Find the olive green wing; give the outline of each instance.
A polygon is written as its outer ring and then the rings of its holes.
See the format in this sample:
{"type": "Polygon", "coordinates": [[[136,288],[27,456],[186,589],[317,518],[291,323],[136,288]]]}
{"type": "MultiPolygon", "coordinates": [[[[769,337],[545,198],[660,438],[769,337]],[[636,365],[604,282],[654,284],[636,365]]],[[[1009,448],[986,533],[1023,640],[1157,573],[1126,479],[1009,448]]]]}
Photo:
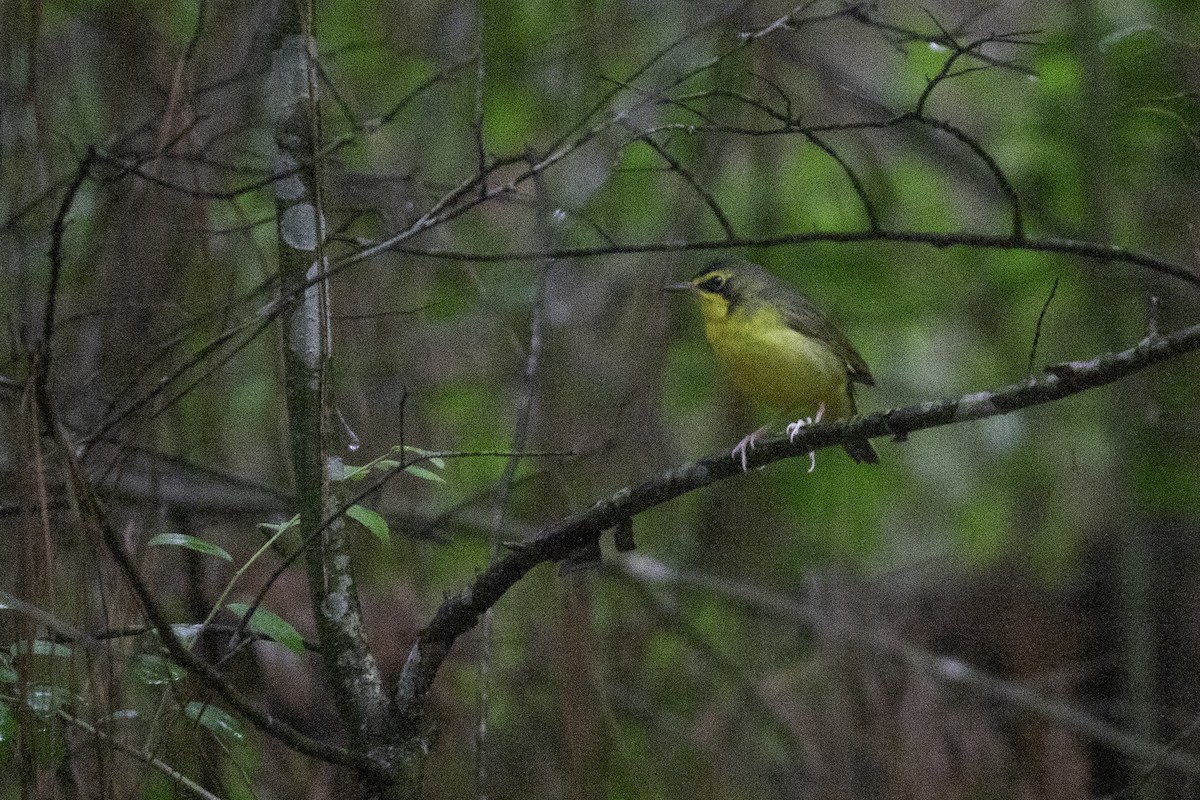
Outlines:
{"type": "Polygon", "coordinates": [[[794,294],[789,299],[785,320],[789,327],[802,334],[819,340],[828,344],[845,364],[850,379],[872,387],[875,383],[869,368],[864,359],[847,339],[818,307],[806,298],[794,294]]]}

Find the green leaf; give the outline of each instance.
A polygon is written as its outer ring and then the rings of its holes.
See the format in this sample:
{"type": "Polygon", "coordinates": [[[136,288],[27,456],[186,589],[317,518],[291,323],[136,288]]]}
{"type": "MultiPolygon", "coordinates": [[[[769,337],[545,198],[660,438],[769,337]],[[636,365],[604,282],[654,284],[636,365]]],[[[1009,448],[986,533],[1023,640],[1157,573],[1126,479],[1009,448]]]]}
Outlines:
{"type": "Polygon", "coordinates": [[[171,661],[155,654],[140,654],[134,657],[131,669],[134,678],[144,685],[151,686],[160,686],[172,683],[185,677],[186,672],[183,668],[171,661]]]}
{"type": "Polygon", "coordinates": [[[197,701],[192,701],[185,707],[184,712],[186,716],[206,728],[215,735],[226,737],[234,741],[242,741],[245,737],[245,733],[238,721],[227,712],[213,705],[197,701]]]}
{"type": "Polygon", "coordinates": [[[13,657],[28,655],[41,656],[69,657],[73,654],[70,647],[61,644],[39,639],[30,643],[27,639],[17,642],[10,646],[10,652],[13,657]]]}
{"type": "Polygon", "coordinates": [[[222,548],[201,538],[179,533],[164,533],[156,536],[147,543],[152,546],[178,546],[193,550],[204,554],[218,557],[230,562],[233,558],[222,548]]]}
{"type": "MultiPolygon", "coordinates": [[[[297,654],[302,654],[304,650],[304,643],[302,638],[293,626],[281,617],[265,609],[260,608],[255,610],[248,624],[249,629],[278,643],[297,654]]],[[[239,617],[244,617],[251,606],[243,603],[228,603],[227,608],[239,617]]]]}
{"type": "Polygon", "coordinates": [[[354,481],[361,480],[369,474],[370,465],[356,466],[344,465],[341,480],[346,481],[354,481]]]}
{"type": "Polygon", "coordinates": [[[414,476],[422,479],[436,482],[445,483],[445,479],[433,471],[417,466],[409,466],[404,470],[414,476]]]}
{"type": "Polygon", "coordinates": [[[170,625],[175,635],[186,647],[190,648],[195,642],[202,631],[203,625],[196,623],[179,623],[170,625]]]}
{"type": "MultiPolygon", "coordinates": [[[[405,445],[402,449],[406,452],[412,453],[420,457],[428,457],[428,460],[436,467],[440,469],[444,468],[445,464],[444,459],[432,455],[433,451],[429,451],[412,445],[405,445]]],[[[395,446],[392,451],[400,450],[399,446],[395,446]]]]}
{"type": "Polygon", "coordinates": [[[104,721],[111,723],[132,722],[141,719],[141,714],[137,709],[128,708],[126,709],[119,709],[114,711],[103,718],[104,721]]]}
{"type": "Polygon", "coordinates": [[[382,471],[390,471],[398,468],[401,466],[401,462],[394,459],[382,459],[375,463],[375,468],[382,471]]]}
{"type": "Polygon", "coordinates": [[[373,510],[356,504],[349,507],[346,512],[348,516],[363,526],[383,544],[387,544],[390,540],[390,531],[386,520],[379,514],[373,510]]]}
{"type": "Polygon", "coordinates": [[[64,687],[45,684],[33,684],[28,687],[26,698],[26,704],[37,716],[48,717],[67,705],[71,699],[71,694],[64,687]]]}
{"type": "Polygon", "coordinates": [[[256,527],[265,532],[274,535],[280,534],[299,524],[299,514],[282,523],[267,523],[263,522],[257,523],[256,527]]]}
{"type": "Polygon", "coordinates": [[[1173,45],[1186,49],[1192,46],[1184,40],[1171,35],[1167,30],[1157,26],[1143,23],[1130,26],[1113,32],[1101,39],[1099,43],[1099,48],[1102,52],[1110,50],[1125,43],[1129,39],[1145,34],[1158,38],[1173,45]]]}
{"type": "Polygon", "coordinates": [[[0,743],[9,741],[14,737],[17,731],[17,720],[10,708],[6,703],[0,702],[0,743]]]}

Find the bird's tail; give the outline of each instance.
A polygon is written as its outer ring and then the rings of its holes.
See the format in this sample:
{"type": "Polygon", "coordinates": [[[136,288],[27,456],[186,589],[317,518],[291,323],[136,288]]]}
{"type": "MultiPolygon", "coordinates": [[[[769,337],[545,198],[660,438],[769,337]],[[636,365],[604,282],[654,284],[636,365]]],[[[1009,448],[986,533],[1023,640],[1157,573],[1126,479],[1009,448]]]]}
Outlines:
{"type": "Polygon", "coordinates": [[[844,443],[844,448],[848,455],[857,463],[878,464],[880,458],[868,439],[858,439],[856,440],[850,440],[844,443]]]}

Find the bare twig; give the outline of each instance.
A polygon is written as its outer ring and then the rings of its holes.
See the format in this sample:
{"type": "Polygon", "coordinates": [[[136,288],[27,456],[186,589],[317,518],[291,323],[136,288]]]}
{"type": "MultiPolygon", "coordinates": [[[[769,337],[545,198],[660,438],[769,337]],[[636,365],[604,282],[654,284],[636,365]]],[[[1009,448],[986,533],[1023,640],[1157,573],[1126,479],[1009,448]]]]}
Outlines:
{"type": "Polygon", "coordinates": [[[484,90],[485,78],[484,35],[486,19],[483,4],[476,4],[477,13],[476,50],[475,54],[476,66],[474,101],[474,114],[472,122],[472,132],[476,150],[478,183],[480,200],[487,196],[487,159],[484,135],[484,90]]]}
{"type": "Polygon", "coordinates": [[[735,240],[737,236],[736,230],[715,198],[703,187],[692,173],[650,135],[640,135],[632,126],[626,125],[629,129],[656,152],[696,193],[710,210],[730,240],[735,240]]]}
{"type": "Polygon", "coordinates": [[[869,230],[877,232],[880,228],[880,222],[874,204],[867,193],[864,185],[858,175],[845,159],[832,147],[815,134],[807,132],[806,137],[817,147],[837,162],[839,166],[846,175],[861,203],[869,224],[869,230]]]}
{"type": "Polygon", "coordinates": [[[54,333],[55,317],[59,282],[63,271],[63,245],[67,216],[82,185],[88,176],[94,157],[94,151],[89,150],[87,154],[77,167],[75,174],[65,192],[52,226],[50,253],[50,276],[43,315],[43,326],[41,344],[42,350],[43,368],[48,365],[50,354],[50,343],[54,333]]]}
{"type": "Polygon", "coordinates": [[[212,793],[170,765],[148,752],[131,747],[123,742],[84,720],[58,709],[54,712],[58,718],[119,751],[157,770],[169,779],[171,783],[184,789],[202,800],[222,800],[219,796],[212,793]]]}
{"type": "Polygon", "coordinates": [[[1038,316],[1031,346],[1027,371],[1027,375],[1032,378],[1034,375],[1034,366],[1036,355],[1040,340],[1045,317],[1059,286],[1060,278],[1056,277],[1053,283],[1050,291],[1045,301],[1042,306],[1038,316]]]}
{"type": "Polygon", "coordinates": [[[1094,260],[1140,266],[1200,288],[1200,271],[1147,253],[1104,243],[1051,237],[1035,238],[996,234],[965,232],[949,233],[882,229],[855,231],[820,231],[804,233],[791,233],[760,237],[740,237],[733,241],[715,239],[686,242],[653,242],[587,247],[558,248],[545,250],[515,250],[484,253],[404,246],[391,248],[396,252],[439,259],[485,263],[527,261],[549,258],[559,259],[586,258],[623,254],[667,252],[682,252],[774,247],[822,242],[855,243],[878,241],[923,244],[939,248],[957,247],[1038,252],[1077,256],[1094,260]]]}
{"type": "Polygon", "coordinates": [[[1011,238],[1016,241],[1024,240],[1023,212],[1015,189],[999,165],[987,150],[975,139],[960,128],[944,120],[939,120],[917,114],[913,119],[931,127],[947,133],[970,149],[984,164],[1008,199],[1012,217],[1012,229],[1011,238]]]}
{"type": "MultiPolygon", "coordinates": [[[[949,48],[954,45],[952,39],[944,36],[933,36],[904,27],[880,21],[872,16],[871,12],[877,4],[871,3],[858,3],[852,7],[850,14],[855,20],[879,31],[896,36],[901,42],[921,42],[938,45],[949,48]]],[[[1013,71],[1026,76],[1035,76],[1033,71],[1007,60],[993,57],[981,52],[975,51],[971,56],[992,66],[1013,71]]],[[[1022,35],[1034,35],[1040,31],[1031,31],[1022,35]]]]}

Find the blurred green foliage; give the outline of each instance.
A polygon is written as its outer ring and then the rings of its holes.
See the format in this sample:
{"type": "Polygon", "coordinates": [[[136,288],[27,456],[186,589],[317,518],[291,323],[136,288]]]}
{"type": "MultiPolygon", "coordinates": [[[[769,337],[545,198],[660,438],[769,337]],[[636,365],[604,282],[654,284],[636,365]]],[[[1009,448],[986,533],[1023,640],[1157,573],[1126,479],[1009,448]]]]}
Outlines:
{"type": "MultiPolygon", "coordinates": [[[[966,43],[994,32],[1037,31],[1024,46],[993,41],[956,62],[965,71],[937,85],[925,111],[972,136],[1018,191],[1028,236],[1094,239],[1193,265],[1198,173],[1198,13],[1187,4],[1054,3],[1042,8],[876,5],[877,25],[816,5],[761,38],[753,38],[787,8],[560,3],[326,3],[317,10],[325,134],[353,140],[325,158],[331,260],[339,266],[369,244],[398,234],[447,197],[464,209],[389,252],[348,265],[334,276],[335,404],[363,448],[346,461],[363,464],[401,443],[436,450],[508,452],[523,401],[530,407],[524,450],[572,454],[524,458],[504,496],[504,455],[448,459],[441,484],[401,474],[362,501],[388,518],[393,541],[355,544],[389,680],[441,599],[486,566],[491,536],[517,542],[606,496],[692,459],[724,451],[767,418],[732,393],[714,366],[693,308],[658,291],[725,253],[714,203],[744,239],[726,250],[756,259],[826,307],[868,359],[878,384],[858,394],[864,412],[976,392],[1025,379],[1039,315],[1045,314],[1032,369],[1130,346],[1145,333],[1149,296],[1159,296],[1163,330],[1194,322],[1195,290],[1136,266],[1023,250],[871,243],[766,244],[756,238],[866,230],[866,210],[844,167],[795,128],[808,125],[858,176],[884,230],[1009,234],[1013,211],[996,178],[969,147],[925,121],[900,121],[952,54],[935,21],[966,43]],[[477,203],[538,164],[537,175],[477,203]],[[478,159],[505,162],[479,179],[478,159]],[[597,252],[551,259],[567,247],[597,252]]],[[[226,331],[251,330],[274,300],[274,202],[269,185],[226,196],[277,169],[261,106],[267,12],[242,3],[206,5],[198,39],[195,4],[50,3],[37,26],[13,10],[3,77],[7,122],[0,133],[5,297],[13,298],[12,373],[22,337],[38,327],[52,228],[64,187],[90,146],[102,154],[68,214],[51,392],[80,436],[134,404],[111,437],[287,491],[286,424],[273,327],[240,350],[207,347],[226,331]],[[160,380],[198,359],[160,394],[160,380]]],[[[833,619],[894,629],[1022,680],[1129,664],[1116,623],[1081,601],[1060,652],[1046,646],[1040,592],[1074,613],[1077,588],[1115,585],[1113,551],[1130,545],[1129,531],[1200,532],[1200,433],[1193,358],[1068,401],[878,444],[882,464],[860,468],[835,449],[752,473],[653,510],[634,521],[640,554],[814,604],[833,619]],[[986,575],[1013,590],[998,602],[986,575]],[[992,637],[990,611],[1012,624],[992,637]]],[[[915,745],[893,701],[924,697],[918,672],[720,595],[639,581],[611,568],[561,580],[542,567],[498,604],[491,648],[489,769],[495,796],[565,796],[586,775],[594,796],[832,796],[842,770],[817,757],[840,735],[884,796],[919,796],[902,763],[915,745]]],[[[469,796],[480,641],[463,639],[434,702],[443,733],[428,778],[430,796],[469,796]]],[[[244,560],[256,522],[281,509],[175,508],[159,497],[112,493],[132,541],[146,542],[170,513],[244,560]]],[[[67,693],[66,684],[0,685],[0,758],[11,759],[13,730],[29,730],[38,770],[62,763],[65,743],[43,711],[20,715],[22,690],[67,693]]],[[[253,739],[204,767],[229,797],[244,796],[288,759],[253,739]]],[[[83,627],[101,626],[87,557],[73,550],[45,593],[83,627]]],[[[1104,696],[1086,707],[1184,708],[1172,721],[1151,720],[1166,735],[1197,712],[1183,676],[1194,634],[1152,698],[1104,696]]],[[[180,619],[189,621],[232,575],[182,560],[161,583],[180,619]]],[[[1004,734],[970,740],[998,763],[995,796],[1053,797],[1021,777],[1068,761],[988,748],[1004,734]]],[[[270,665],[237,673],[267,704],[300,697],[290,714],[319,728],[320,682],[290,691],[290,673],[270,665]]],[[[242,723],[183,695],[171,701],[218,736],[242,723]]],[[[288,583],[272,607],[303,629],[307,594],[288,583]]],[[[163,752],[192,770],[194,736],[171,728],[163,752]]],[[[1195,585],[1186,574],[1154,597],[1154,608],[1178,607],[1195,585]]],[[[147,770],[130,796],[168,796],[171,784],[147,770]]],[[[971,797],[971,779],[946,777],[944,797],[971,797]]],[[[6,420],[0,461],[21,470],[6,420]]],[[[110,669],[137,663],[133,649],[113,652],[110,669]]],[[[949,703],[928,713],[965,726],[949,703]]],[[[1151,592],[1156,574],[1123,575],[1151,592]]],[[[17,796],[17,784],[0,778],[0,800],[17,796]]],[[[148,712],[137,734],[159,730],[148,712]]]]}

